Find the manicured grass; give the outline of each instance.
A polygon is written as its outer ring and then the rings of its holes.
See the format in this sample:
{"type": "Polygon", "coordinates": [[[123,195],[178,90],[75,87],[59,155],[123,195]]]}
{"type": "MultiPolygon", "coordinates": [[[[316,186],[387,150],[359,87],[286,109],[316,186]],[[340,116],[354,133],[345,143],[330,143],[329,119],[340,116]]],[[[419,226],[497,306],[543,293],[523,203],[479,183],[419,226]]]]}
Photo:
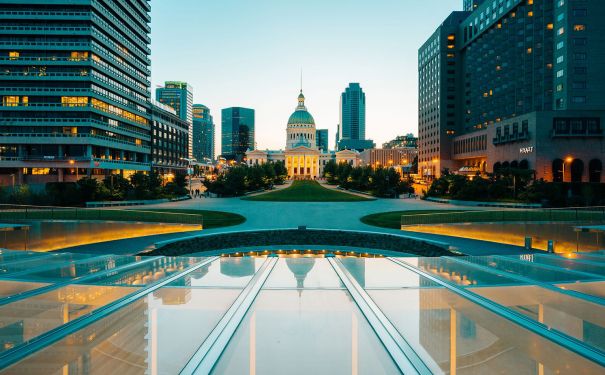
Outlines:
{"type": "Polygon", "coordinates": [[[184,209],[153,209],[151,212],[178,214],[202,215],[203,219],[203,225],[204,229],[208,229],[238,225],[243,223],[247,220],[244,216],[234,213],[219,211],[200,210],[184,209]]]}
{"type": "Polygon", "coordinates": [[[170,209],[147,209],[142,208],[132,209],[91,209],[60,207],[13,206],[9,209],[0,209],[0,220],[91,220],[114,221],[131,221],[155,223],[196,224],[203,224],[205,229],[237,225],[245,222],[245,218],[238,214],[217,211],[170,209]]]}
{"type": "Polygon", "coordinates": [[[401,219],[402,215],[415,215],[432,214],[449,213],[453,213],[466,212],[464,211],[436,210],[409,210],[407,211],[397,211],[387,212],[372,214],[365,216],[360,219],[363,223],[374,226],[379,227],[394,229],[401,229],[401,219]]]}
{"type": "Polygon", "coordinates": [[[368,201],[373,199],[325,188],[315,181],[294,181],[292,185],[285,189],[249,197],[243,198],[242,199],[253,201],[295,202],[351,202],[368,201]]]}

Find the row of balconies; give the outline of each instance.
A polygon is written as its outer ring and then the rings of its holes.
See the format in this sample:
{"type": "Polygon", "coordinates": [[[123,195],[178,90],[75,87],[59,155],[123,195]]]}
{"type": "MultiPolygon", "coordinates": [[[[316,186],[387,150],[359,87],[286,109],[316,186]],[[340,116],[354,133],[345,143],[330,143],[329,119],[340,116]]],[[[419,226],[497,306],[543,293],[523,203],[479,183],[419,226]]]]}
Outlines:
{"type": "MultiPolygon", "coordinates": [[[[145,169],[150,167],[150,163],[146,161],[123,160],[106,158],[98,158],[90,156],[66,156],[44,155],[30,155],[26,156],[0,156],[0,166],[5,168],[12,167],[23,167],[23,162],[32,163],[37,162],[44,166],[48,166],[47,162],[52,162],[54,167],[73,167],[74,163],[78,163],[80,168],[85,167],[80,164],[85,163],[90,163],[90,168],[113,168],[113,166],[136,167],[145,169]]],[[[28,167],[32,165],[24,165],[28,167]]]]}
{"type": "MultiPolygon", "coordinates": [[[[116,68],[111,69],[107,67],[108,63],[100,63],[94,59],[90,58],[54,57],[0,57],[0,65],[13,66],[17,66],[24,65],[29,67],[42,64],[52,66],[93,66],[100,71],[111,76],[121,82],[126,82],[130,87],[146,97],[150,96],[150,92],[146,88],[150,87],[150,81],[142,77],[134,70],[123,65],[119,65],[133,75],[137,80],[121,72],[117,72],[116,68]]],[[[29,74],[35,76],[34,72],[29,74]]]]}
{"type": "MultiPolygon", "coordinates": [[[[111,104],[140,115],[144,117],[149,113],[141,111],[134,105],[123,103],[110,96],[104,94],[92,89],[86,88],[59,88],[37,87],[0,87],[0,93],[8,95],[13,94],[26,94],[29,96],[44,96],[53,95],[69,96],[75,94],[79,94],[79,96],[100,97],[111,104]]],[[[148,105],[148,102],[132,96],[126,93],[121,93],[144,106],[148,105]]],[[[95,82],[108,85],[110,84],[98,79],[93,79],[95,82]]],[[[0,79],[4,76],[0,75],[0,79]]]]}
{"type": "Polygon", "coordinates": [[[120,139],[99,135],[92,134],[50,133],[0,133],[1,140],[2,144],[26,144],[30,143],[41,144],[79,144],[77,145],[91,144],[97,146],[103,146],[110,147],[114,144],[120,144],[125,151],[142,152],[150,149],[150,145],[144,145],[120,139]]]}
{"type": "Polygon", "coordinates": [[[74,126],[76,127],[87,126],[127,136],[136,137],[141,139],[144,141],[151,141],[151,136],[148,130],[136,128],[131,129],[123,126],[114,126],[98,120],[89,118],[30,118],[0,117],[0,126],[30,126],[34,127],[39,126],[74,126]]]}
{"type": "MultiPolygon", "coordinates": [[[[107,37],[93,26],[83,26],[79,27],[75,26],[35,26],[31,25],[27,26],[17,25],[0,25],[0,33],[7,35],[58,35],[63,36],[84,35],[86,36],[93,35],[105,43],[109,48],[118,49],[114,41],[107,37]]],[[[136,53],[140,59],[144,61],[149,65],[150,61],[147,54],[151,51],[145,51],[124,38],[120,35],[121,34],[106,23],[102,27],[105,27],[106,31],[121,41],[121,44],[128,48],[128,53],[136,53]]],[[[127,53],[125,57],[129,57],[127,53]]],[[[149,50],[147,46],[144,47],[149,50]]]]}
{"type": "MultiPolygon", "coordinates": [[[[110,8],[117,14],[122,18],[122,20],[132,25],[142,34],[150,33],[151,31],[150,27],[147,23],[151,21],[148,13],[140,8],[141,14],[144,14],[146,19],[143,19],[140,14],[136,12],[133,8],[129,6],[128,2],[121,0],[114,0],[121,4],[123,8],[127,9],[130,14],[128,14],[125,12],[112,1],[103,0],[103,3],[110,8]]],[[[89,0],[93,7],[100,9],[105,13],[108,13],[108,10],[103,8],[105,7],[101,2],[97,0],[89,0]]]]}
{"type": "Polygon", "coordinates": [[[28,103],[27,105],[11,106],[0,106],[0,110],[23,111],[30,111],[33,109],[41,111],[53,111],[82,112],[91,111],[116,120],[119,121],[125,122],[132,125],[146,129],[149,129],[149,125],[143,124],[118,115],[110,111],[91,104],[74,104],[66,105],[59,103],[28,103]]]}
{"type": "Polygon", "coordinates": [[[515,142],[521,141],[525,141],[530,139],[530,133],[527,131],[524,132],[516,133],[500,135],[493,138],[493,144],[496,145],[515,142]]]}

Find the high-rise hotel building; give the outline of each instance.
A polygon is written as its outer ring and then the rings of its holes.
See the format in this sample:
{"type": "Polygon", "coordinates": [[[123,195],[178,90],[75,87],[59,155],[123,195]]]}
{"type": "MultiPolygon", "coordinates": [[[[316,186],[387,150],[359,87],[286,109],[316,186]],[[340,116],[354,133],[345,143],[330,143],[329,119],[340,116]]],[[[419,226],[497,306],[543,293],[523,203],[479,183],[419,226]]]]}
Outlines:
{"type": "Polygon", "coordinates": [[[192,86],[185,82],[171,81],[166,81],[164,87],[158,88],[156,90],[156,100],[175,109],[176,113],[180,118],[188,123],[188,158],[193,158],[193,152],[193,90],[192,86]]]}
{"type": "Polygon", "coordinates": [[[150,169],[150,84],[149,80],[150,6],[148,0],[78,0],[29,1],[0,0],[0,184],[6,184],[15,179],[17,183],[41,183],[51,181],[73,181],[78,176],[100,176],[117,172],[128,173],[150,169]]]}
{"type": "Polygon", "coordinates": [[[451,172],[464,174],[489,173],[502,168],[524,168],[534,170],[537,177],[551,181],[598,182],[603,180],[601,171],[605,155],[602,125],[605,120],[605,78],[601,71],[605,63],[605,24],[601,21],[605,15],[605,2],[589,0],[486,0],[464,3],[473,11],[453,12],[419,50],[419,173],[427,178],[437,177],[446,169],[451,172]]]}

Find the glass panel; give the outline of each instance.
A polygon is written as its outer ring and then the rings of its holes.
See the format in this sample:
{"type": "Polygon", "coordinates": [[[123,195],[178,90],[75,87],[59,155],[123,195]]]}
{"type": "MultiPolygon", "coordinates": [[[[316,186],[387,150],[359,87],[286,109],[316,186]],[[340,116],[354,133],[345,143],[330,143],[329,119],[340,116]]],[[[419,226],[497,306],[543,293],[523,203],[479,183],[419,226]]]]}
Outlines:
{"type": "Polygon", "coordinates": [[[559,254],[560,257],[564,257],[570,259],[575,259],[588,260],[593,262],[597,262],[605,265],[605,255],[601,252],[597,253],[597,252],[593,253],[571,253],[559,254]]]}
{"type": "MultiPolygon", "coordinates": [[[[445,258],[402,258],[402,260],[409,264],[417,267],[442,279],[452,284],[463,286],[469,286],[476,285],[480,286],[499,285],[512,285],[519,284],[519,282],[500,274],[497,274],[481,270],[471,265],[467,265],[445,258]]],[[[466,258],[459,258],[462,260],[466,260],[466,258]]]]}
{"type": "Polygon", "coordinates": [[[560,293],[531,285],[523,285],[512,287],[492,287],[472,288],[472,291],[534,320],[565,333],[601,350],[605,350],[605,335],[602,340],[592,340],[592,336],[586,334],[586,330],[605,333],[605,307],[560,293]]]}
{"type": "Polygon", "coordinates": [[[242,288],[247,285],[253,276],[264,262],[264,258],[237,257],[239,258],[221,258],[168,285],[170,286],[201,287],[235,287],[242,288]]]}
{"type": "Polygon", "coordinates": [[[280,258],[271,273],[264,287],[269,288],[342,288],[343,286],[338,276],[327,259],[323,258],[305,257],[296,258],[291,257],[287,258],[280,258]]]}
{"type": "Polygon", "coordinates": [[[399,331],[427,364],[435,373],[482,374],[595,374],[602,372],[602,368],[596,364],[545,339],[445,289],[421,288],[423,289],[369,290],[369,294],[399,331]]]}
{"type": "Polygon", "coordinates": [[[75,333],[3,371],[8,374],[19,374],[40,373],[41,368],[45,374],[63,374],[67,368],[69,373],[94,375],[117,374],[125,375],[134,374],[177,374],[205,339],[241,291],[233,289],[228,290],[173,288],[164,288],[157,291],[151,296],[137,300],[115,313],[75,333]]]}
{"type": "Polygon", "coordinates": [[[32,259],[38,257],[47,256],[51,254],[45,253],[36,252],[28,251],[15,251],[2,249],[0,252],[0,263],[4,263],[21,259],[25,260],[26,259],[32,259]]]}
{"type": "MultiPolygon", "coordinates": [[[[540,282],[565,282],[594,279],[590,277],[570,272],[563,269],[557,269],[553,267],[544,268],[527,261],[517,262],[503,258],[499,258],[491,257],[468,257],[462,258],[466,261],[490,267],[502,271],[527,277],[540,282]]],[[[519,257],[524,259],[533,257],[524,255],[519,257]]]]}
{"type": "Polygon", "coordinates": [[[398,374],[399,372],[379,340],[346,291],[338,290],[263,290],[242,322],[213,370],[214,374],[349,374],[353,373],[366,374],[398,374]]]}
{"type": "Polygon", "coordinates": [[[129,288],[71,285],[23,300],[14,302],[0,307],[0,352],[21,344],[37,336],[72,320],[80,317],[98,308],[116,300],[138,289],[129,288]]]}
{"type": "MultiPolygon", "coordinates": [[[[418,287],[436,286],[436,284],[414,273],[387,259],[377,258],[340,258],[340,260],[348,271],[363,288],[395,288],[418,287]]],[[[398,258],[404,260],[407,258],[398,258]]]]}
{"type": "MultiPolygon", "coordinates": [[[[526,261],[535,263],[548,265],[570,270],[590,273],[605,276],[605,263],[601,264],[590,261],[584,261],[577,259],[569,259],[561,257],[549,255],[535,255],[533,256],[525,256],[521,258],[526,261]]],[[[520,259],[517,255],[516,259],[520,259]]]]}
{"type": "Polygon", "coordinates": [[[93,255],[81,254],[61,253],[63,254],[51,254],[44,256],[29,258],[19,261],[0,264],[0,274],[4,277],[10,277],[12,273],[32,270],[37,267],[42,267],[45,269],[51,268],[53,265],[58,267],[72,261],[76,261],[91,258],[93,255]]]}
{"type": "Polygon", "coordinates": [[[167,257],[165,258],[160,258],[150,263],[141,264],[140,266],[124,271],[118,271],[114,274],[106,276],[100,277],[89,284],[102,285],[144,286],[145,286],[170,276],[198,263],[201,258],[181,258],[167,257]]]}
{"type": "Polygon", "coordinates": [[[46,286],[48,283],[33,283],[29,282],[7,281],[0,281],[0,297],[6,297],[15,295],[46,286]]]}
{"type": "Polygon", "coordinates": [[[601,298],[605,298],[605,282],[582,282],[580,283],[574,283],[558,284],[557,286],[561,288],[575,291],[601,298]]]}
{"type": "Polygon", "coordinates": [[[54,281],[58,282],[67,279],[71,279],[111,269],[141,260],[141,257],[117,256],[112,256],[112,257],[94,260],[89,260],[81,262],[75,263],[38,272],[32,272],[25,275],[21,275],[20,278],[26,278],[33,281],[54,281]]]}

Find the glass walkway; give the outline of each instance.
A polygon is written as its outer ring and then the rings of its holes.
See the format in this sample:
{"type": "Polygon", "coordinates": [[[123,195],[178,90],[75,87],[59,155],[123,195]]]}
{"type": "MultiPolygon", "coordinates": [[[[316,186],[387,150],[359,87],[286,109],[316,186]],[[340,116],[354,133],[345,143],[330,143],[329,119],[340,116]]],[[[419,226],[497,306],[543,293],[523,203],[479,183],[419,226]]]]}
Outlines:
{"type": "Polygon", "coordinates": [[[279,256],[205,257],[146,257],[55,254],[2,250],[0,254],[0,374],[211,374],[504,374],[605,374],[605,253],[588,254],[421,258],[373,258],[333,256],[311,253],[279,256]]]}

